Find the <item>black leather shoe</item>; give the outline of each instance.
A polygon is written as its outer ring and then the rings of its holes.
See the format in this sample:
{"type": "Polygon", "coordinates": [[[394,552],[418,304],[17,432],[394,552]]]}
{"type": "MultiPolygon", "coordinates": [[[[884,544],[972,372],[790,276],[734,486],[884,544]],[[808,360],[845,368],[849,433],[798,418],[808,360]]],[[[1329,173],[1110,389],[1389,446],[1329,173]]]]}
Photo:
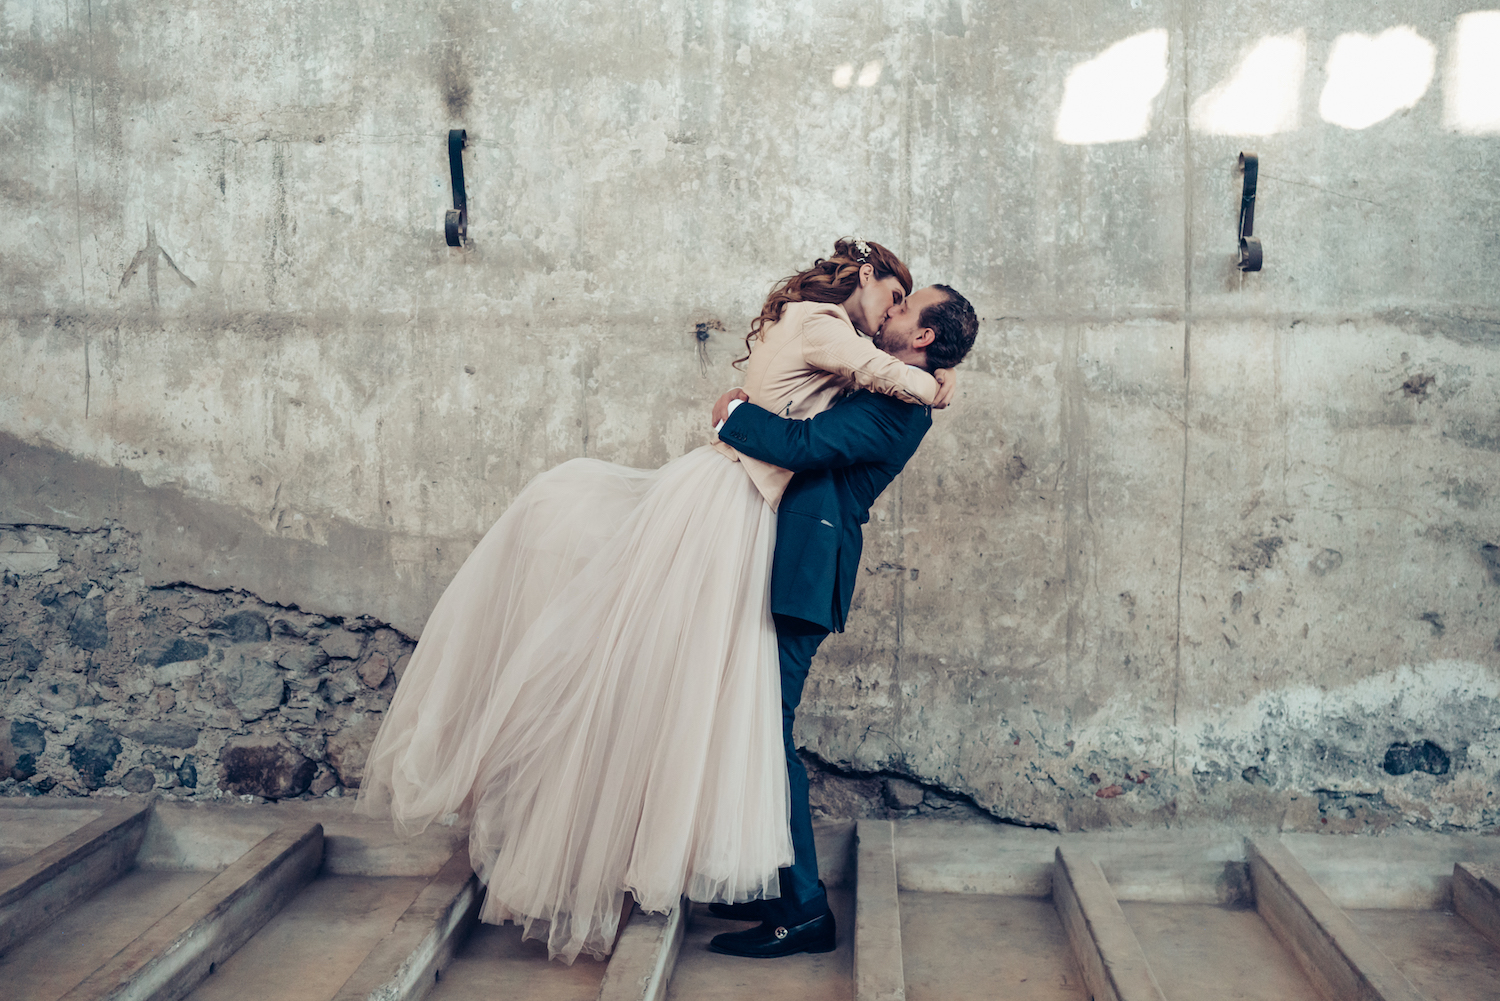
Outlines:
{"type": "Polygon", "coordinates": [[[710,914],[717,918],[736,921],[750,921],[761,922],[766,919],[764,901],[760,900],[752,900],[739,903],[710,903],[708,907],[710,914]]]}
{"type": "Polygon", "coordinates": [[[710,950],[722,954],[752,958],[778,958],[802,952],[823,954],[836,949],[836,930],[834,917],[830,910],[807,922],[789,927],[766,922],[757,927],[738,932],[723,933],[711,939],[710,950]]]}

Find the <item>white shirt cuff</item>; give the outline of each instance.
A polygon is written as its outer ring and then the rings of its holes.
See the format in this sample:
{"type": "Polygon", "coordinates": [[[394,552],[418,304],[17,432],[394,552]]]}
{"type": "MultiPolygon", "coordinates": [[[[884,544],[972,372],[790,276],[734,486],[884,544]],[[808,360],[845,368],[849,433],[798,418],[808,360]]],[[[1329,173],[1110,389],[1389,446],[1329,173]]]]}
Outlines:
{"type": "Polygon", "coordinates": [[[745,401],[735,399],[728,402],[727,409],[726,419],[717,424],[714,429],[716,434],[720,431],[726,422],[728,415],[732,415],[735,409],[745,401]]]}

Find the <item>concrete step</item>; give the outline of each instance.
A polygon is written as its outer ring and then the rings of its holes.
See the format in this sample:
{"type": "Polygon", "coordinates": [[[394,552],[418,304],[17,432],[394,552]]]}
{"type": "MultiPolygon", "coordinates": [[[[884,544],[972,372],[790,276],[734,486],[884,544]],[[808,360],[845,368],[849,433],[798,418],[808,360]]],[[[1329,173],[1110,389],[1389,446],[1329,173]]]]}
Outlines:
{"type": "Polygon", "coordinates": [[[480,924],[469,933],[467,939],[426,996],[429,1001],[489,1001],[493,999],[525,999],[529,1001],[596,1001],[608,964],[582,955],[570,966],[548,961],[545,943],[537,940],[521,941],[521,927],[511,924],[499,926],[480,924]]]}
{"type": "Polygon", "coordinates": [[[1228,997],[1252,1001],[1323,1001],[1293,956],[1255,911],[1204,904],[1175,904],[1124,902],[1121,908],[1143,951],[1166,1001],[1195,1001],[1207,997],[1228,997]]]}
{"type": "Polygon", "coordinates": [[[903,891],[899,898],[905,997],[910,1001],[948,1001],[971,998],[1004,998],[1010,1001],[1088,1001],[1090,996],[1053,903],[1045,898],[903,891]]]}
{"type": "Polygon", "coordinates": [[[254,997],[292,1001],[330,1001],[392,928],[431,880],[417,876],[372,877],[321,874],[299,892],[252,937],[186,996],[193,1001],[238,1001],[254,997]]]}
{"type": "Polygon", "coordinates": [[[1459,915],[1450,910],[1352,910],[1347,912],[1351,921],[1421,994],[1432,1001],[1492,1001],[1500,996],[1500,950],[1459,915]]]}

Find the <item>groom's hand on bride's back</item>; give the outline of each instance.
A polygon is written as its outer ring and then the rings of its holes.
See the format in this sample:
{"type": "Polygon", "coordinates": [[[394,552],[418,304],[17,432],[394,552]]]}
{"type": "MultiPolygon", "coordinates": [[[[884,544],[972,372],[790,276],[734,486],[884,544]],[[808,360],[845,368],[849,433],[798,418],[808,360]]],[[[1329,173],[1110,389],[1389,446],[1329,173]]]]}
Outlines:
{"type": "Polygon", "coordinates": [[[934,409],[944,409],[949,405],[956,390],[956,374],[954,369],[938,368],[933,373],[939,388],[933,403],[934,409]]]}
{"type": "Polygon", "coordinates": [[[730,402],[735,401],[748,402],[749,398],[743,389],[735,388],[722,395],[713,407],[711,418],[711,426],[716,428],[724,422],[728,416],[730,402]]]}

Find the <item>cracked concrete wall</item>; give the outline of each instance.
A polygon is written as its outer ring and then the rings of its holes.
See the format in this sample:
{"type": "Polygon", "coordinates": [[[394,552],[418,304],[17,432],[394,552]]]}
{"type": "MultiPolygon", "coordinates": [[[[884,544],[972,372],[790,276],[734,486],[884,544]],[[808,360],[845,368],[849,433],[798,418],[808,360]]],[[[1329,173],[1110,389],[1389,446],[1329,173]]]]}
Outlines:
{"type": "MultiPolygon", "coordinates": [[[[1,302],[0,507],[20,566],[46,532],[120,531],[138,540],[141,594],[178,585],[329,622],[376,621],[412,637],[471,545],[532,475],[576,454],[654,466],[706,440],[706,407],[729,384],[739,338],[770,282],[851,233],[902,252],[920,283],[947,281],[969,294],[984,321],[959,399],[873,514],[852,631],[829,642],[807,690],[800,730],[810,755],[827,765],[828,809],[905,811],[958,802],[1016,822],[1074,827],[1232,820],[1300,829],[1489,828],[1497,823],[1500,546],[1500,298],[1491,270],[1499,230],[1500,96],[1479,66],[1497,61],[1493,15],[1464,3],[1097,0],[1061,11],[1054,3],[910,2],[871,7],[676,0],[643,11],[586,3],[89,3],[0,3],[1,302]],[[446,248],[446,129],[466,127],[472,246],[446,248]],[[1234,268],[1242,149],[1262,157],[1255,229],[1266,245],[1263,272],[1234,268]]],[[[89,652],[17,569],[1,641],[14,681],[21,642],[89,676],[142,655],[126,628],[89,652]]],[[[210,716],[137,693],[117,703],[122,720],[210,727],[210,716]]],[[[215,735],[308,737],[278,711],[215,735]]],[[[91,601],[97,569],[62,562],[67,592],[91,601]]],[[[42,711],[34,691],[6,710],[42,711]]]]}

